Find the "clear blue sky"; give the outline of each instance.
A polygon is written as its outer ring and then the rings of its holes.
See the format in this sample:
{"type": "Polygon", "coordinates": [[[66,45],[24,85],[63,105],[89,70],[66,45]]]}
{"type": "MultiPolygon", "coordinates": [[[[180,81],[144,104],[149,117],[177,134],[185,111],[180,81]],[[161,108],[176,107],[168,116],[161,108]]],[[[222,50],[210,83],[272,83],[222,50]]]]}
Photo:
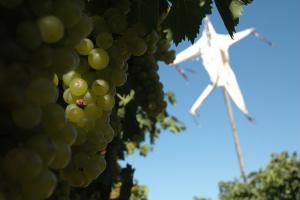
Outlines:
{"type": "MultiPolygon", "coordinates": [[[[230,48],[230,61],[237,78],[250,113],[256,118],[257,125],[253,127],[234,106],[234,112],[246,165],[246,172],[257,170],[265,166],[270,159],[271,153],[275,152],[279,153],[286,150],[290,152],[296,151],[300,154],[300,37],[300,0],[279,1],[279,0],[269,1],[256,0],[252,5],[246,7],[237,30],[242,30],[249,27],[254,27],[274,43],[276,47],[270,48],[253,36],[245,39],[230,48]]],[[[157,142],[152,152],[145,158],[135,155],[130,157],[126,160],[136,168],[135,177],[142,184],[147,184],[150,190],[149,200],[191,200],[194,195],[218,199],[218,182],[222,180],[232,180],[240,175],[236,154],[223,96],[220,88],[216,89],[199,110],[201,127],[197,127],[188,112],[192,104],[210,81],[199,60],[182,63],[181,67],[190,67],[198,72],[191,76],[188,85],[184,80],[174,69],[161,63],[160,75],[166,91],[171,90],[176,93],[178,105],[168,110],[186,124],[187,130],[177,136],[167,132],[163,132],[157,142]]],[[[226,33],[218,13],[214,12],[211,18],[217,32],[226,33]]],[[[175,50],[179,52],[191,44],[183,41],[175,50]]]]}

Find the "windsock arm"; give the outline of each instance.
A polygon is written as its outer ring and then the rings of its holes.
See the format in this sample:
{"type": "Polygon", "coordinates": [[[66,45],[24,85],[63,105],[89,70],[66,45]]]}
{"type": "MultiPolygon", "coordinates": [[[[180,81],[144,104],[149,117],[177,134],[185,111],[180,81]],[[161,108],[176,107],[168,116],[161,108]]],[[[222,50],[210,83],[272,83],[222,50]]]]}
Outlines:
{"type": "Polygon", "coordinates": [[[197,115],[197,111],[203,103],[205,99],[209,96],[216,86],[216,84],[214,83],[210,83],[212,84],[209,84],[198,98],[192,106],[189,112],[190,112],[191,115],[195,116],[197,115]]]}
{"type": "Polygon", "coordinates": [[[238,32],[233,35],[233,40],[230,36],[226,36],[226,38],[228,45],[229,46],[241,40],[250,35],[255,33],[255,29],[253,28],[250,28],[246,29],[242,31],[238,32]]]}
{"type": "Polygon", "coordinates": [[[179,64],[187,60],[191,59],[195,59],[200,57],[201,56],[201,52],[200,45],[199,41],[193,45],[189,47],[177,54],[175,59],[173,63],[171,64],[175,65],[179,64]]]}

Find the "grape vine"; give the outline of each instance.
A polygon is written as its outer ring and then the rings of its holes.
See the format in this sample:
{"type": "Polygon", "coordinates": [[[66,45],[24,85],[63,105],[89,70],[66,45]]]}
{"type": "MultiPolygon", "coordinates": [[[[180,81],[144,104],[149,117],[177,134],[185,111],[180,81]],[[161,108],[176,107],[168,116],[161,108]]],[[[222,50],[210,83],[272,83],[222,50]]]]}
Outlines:
{"type": "MultiPolygon", "coordinates": [[[[0,199],[38,200],[47,199],[130,199],[146,198],[147,189],[133,180],[134,169],[129,164],[123,168],[116,162],[137,150],[145,157],[157,138],[161,129],[168,129],[172,132],[177,133],[185,129],[184,125],[166,111],[167,103],[164,98],[169,95],[164,92],[162,83],[159,81],[157,61],[163,61],[169,65],[175,57],[175,51],[169,50],[175,28],[164,21],[169,22],[173,15],[167,17],[170,6],[167,1],[160,0],[151,1],[111,0],[0,0],[0,90],[2,94],[0,101],[0,199]],[[146,137],[150,137],[150,144],[145,143],[146,137]]],[[[206,10],[202,12],[202,18],[211,10],[206,10]]],[[[182,33],[191,39],[189,34],[182,33]]]]}

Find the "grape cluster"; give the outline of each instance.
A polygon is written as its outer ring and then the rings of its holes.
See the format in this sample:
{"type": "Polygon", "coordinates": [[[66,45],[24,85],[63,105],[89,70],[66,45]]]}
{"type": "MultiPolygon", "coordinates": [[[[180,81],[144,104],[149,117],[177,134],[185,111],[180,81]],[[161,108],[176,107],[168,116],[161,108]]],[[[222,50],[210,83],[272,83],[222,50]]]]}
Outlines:
{"type": "Polygon", "coordinates": [[[107,146],[114,138],[114,131],[110,124],[110,116],[115,104],[116,87],[122,86],[127,80],[127,73],[129,69],[137,94],[137,98],[144,110],[152,116],[159,114],[166,106],[163,97],[162,85],[157,74],[158,67],[153,55],[160,50],[160,37],[158,32],[154,30],[150,31],[142,24],[134,20],[129,20],[130,0],[120,0],[110,4],[101,3],[101,1],[69,0],[0,0],[0,90],[2,94],[0,102],[0,199],[14,199],[37,200],[49,198],[53,193],[59,182],[64,182],[74,187],[86,187],[104,171],[106,164],[103,154],[107,146]],[[94,13],[93,9],[94,4],[99,6],[94,13]]]}
{"type": "Polygon", "coordinates": [[[145,112],[151,116],[155,117],[159,114],[164,111],[167,105],[164,99],[163,85],[159,80],[158,70],[158,66],[152,54],[148,54],[140,57],[135,57],[131,59],[129,71],[130,79],[132,86],[136,92],[136,99],[138,103],[142,108],[145,112]]]}

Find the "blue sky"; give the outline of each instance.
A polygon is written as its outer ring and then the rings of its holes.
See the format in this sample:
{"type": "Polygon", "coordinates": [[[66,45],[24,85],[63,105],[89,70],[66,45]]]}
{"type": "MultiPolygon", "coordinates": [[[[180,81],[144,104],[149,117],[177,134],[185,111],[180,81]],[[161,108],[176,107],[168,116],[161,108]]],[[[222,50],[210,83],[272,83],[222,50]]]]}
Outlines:
{"type": "MultiPolygon", "coordinates": [[[[230,48],[230,63],[235,73],[249,110],[256,120],[258,125],[253,126],[233,105],[234,113],[246,166],[246,171],[250,172],[264,167],[270,159],[271,153],[286,151],[300,153],[300,66],[300,52],[299,48],[300,42],[300,14],[299,10],[300,4],[298,0],[281,1],[277,0],[272,1],[261,1],[257,0],[251,5],[246,7],[237,29],[238,31],[250,27],[254,27],[276,45],[272,49],[253,36],[245,39],[230,48]]],[[[240,175],[237,159],[227,113],[221,88],[217,88],[199,110],[200,118],[200,128],[195,124],[188,111],[193,103],[210,81],[206,72],[199,61],[189,61],[180,65],[196,70],[196,74],[189,75],[190,79],[188,83],[172,68],[161,63],[160,75],[166,91],[171,90],[175,92],[178,102],[176,107],[169,108],[169,112],[176,116],[186,124],[187,130],[181,134],[175,135],[167,132],[163,132],[154,147],[153,151],[145,158],[136,154],[126,160],[136,168],[135,177],[141,184],[145,184],[150,188],[149,200],[191,200],[193,196],[209,197],[216,200],[218,193],[218,182],[222,180],[232,180],[240,175]]],[[[211,18],[217,32],[226,33],[225,27],[222,23],[218,13],[214,12],[211,18]]],[[[190,42],[183,42],[178,47],[174,47],[177,53],[189,46],[190,42]]]]}

